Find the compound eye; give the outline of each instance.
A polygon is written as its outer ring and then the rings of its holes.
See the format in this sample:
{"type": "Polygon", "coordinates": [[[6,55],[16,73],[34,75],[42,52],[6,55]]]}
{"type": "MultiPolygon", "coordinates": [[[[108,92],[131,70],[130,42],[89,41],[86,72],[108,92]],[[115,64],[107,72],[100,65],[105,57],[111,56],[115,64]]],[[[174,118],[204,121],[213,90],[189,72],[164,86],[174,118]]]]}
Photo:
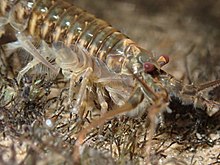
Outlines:
{"type": "Polygon", "coordinates": [[[145,62],[143,66],[144,67],[144,71],[147,73],[150,73],[154,71],[155,70],[155,66],[151,63],[149,62],[145,62]]]}
{"type": "Polygon", "coordinates": [[[164,66],[165,65],[169,62],[169,56],[167,55],[161,55],[157,61],[159,63],[160,67],[164,66]]]}

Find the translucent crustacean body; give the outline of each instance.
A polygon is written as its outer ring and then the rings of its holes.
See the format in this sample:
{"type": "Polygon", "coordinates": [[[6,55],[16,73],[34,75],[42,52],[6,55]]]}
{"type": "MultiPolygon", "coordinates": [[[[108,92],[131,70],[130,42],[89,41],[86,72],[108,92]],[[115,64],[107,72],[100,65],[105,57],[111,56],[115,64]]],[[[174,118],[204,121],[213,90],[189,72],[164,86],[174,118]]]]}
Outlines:
{"type": "MultiPolygon", "coordinates": [[[[104,21],[69,3],[58,0],[0,0],[0,26],[2,35],[7,29],[11,29],[11,33],[17,40],[18,46],[24,49],[34,57],[32,61],[20,71],[17,80],[20,81],[21,77],[31,68],[40,63],[41,63],[57,73],[60,68],[64,76],[70,79],[69,101],[72,101],[72,89],[75,83],[81,80],[80,87],[72,112],[77,112],[80,108],[87,91],[86,88],[91,84],[96,84],[98,100],[103,111],[108,110],[108,104],[105,99],[103,90],[107,91],[114,102],[118,105],[126,108],[122,108],[120,113],[129,111],[135,109],[145,109],[142,107],[149,107],[149,105],[155,104],[154,111],[152,114],[157,114],[161,109],[165,109],[168,102],[171,96],[178,97],[182,102],[189,103],[193,103],[197,100],[197,105],[205,106],[198,101],[205,99],[197,99],[198,92],[202,90],[206,85],[195,87],[191,85],[185,86],[173,77],[159,68],[169,61],[163,56],[157,59],[149,52],[137,46],[137,44],[104,21]],[[52,65],[46,58],[54,59],[57,65],[52,65]],[[34,46],[36,41],[40,43],[38,47],[34,46]]],[[[220,81],[216,81],[210,84],[212,86],[218,85],[220,81]]],[[[211,111],[210,116],[220,108],[219,107],[215,111],[211,111]]],[[[106,118],[114,116],[107,113],[106,118]]]]}
{"type": "MultiPolygon", "coordinates": [[[[137,46],[137,44],[121,33],[104,21],[97,18],[91,14],[69,3],[58,0],[0,0],[1,7],[0,10],[0,18],[1,36],[6,30],[10,29],[10,33],[4,35],[11,35],[17,39],[15,48],[21,47],[31,54],[34,58],[30,63],[19,72],[17,79],[19,81],[26,72],[37,64],[41,63],[49,68],[56,73],[61,69],[64,76],[70,79],[70,86],[69,95],[71,100],[73,85],[83,77],[74,110],[78,109],[82,101],[87,87],[89,83],[98,83],[100,87],[97,91],[100,103],[103,109],[107,110],[107,104],[104,99],[102,89],[103,88],[109,92],[111,97],[117,105],[122,105],[130,98],[135,97],[136,94],[143,97],[147,104],[151,102],[155,99],[149,91],[133,76],[134,73],[138,77],[151,88],[153,92],[159,91],[163,91],[168,94],[168,98],[173,95],[178,97],[184,102],[194,102],[195,96],[197,89],[193,86],[184,86],[182,83],[160,69],[161,66],[168,62],[168,59],[162,56],[158,60],[149,52],[137,46]],[[46,58],[55,59],[56,67],[49,62],[46,58]],[[36,42],[40,42],[39,47],[35,46],[36,42]]],[[[142,99],[135,104],[139,104],[142,99]]]]}
{"type": "MultiPolygon", "coordinates": [[[[138,82],[134,79],[133,74],[145,74],[144,79],[150,83],[153,89],[162,88],[156,84],[149,74],[142,73],[143,69],[149,64],[151,70],[153,65],[159,69],[160,65],[155,59],[151,53],[137,46],[137,44],[104,21],[96,18],[96,17],[71,4],[62,1],[40,0],[25,0],[13,1],[1,0],[1,15],[0,24],[2,28],[10,26],[18,41],[18,47],[21,47],[31,54],[34,58],[28,65],[19,72],[17,79],[19,81],[24,74],[30,69],[41,62],[57,73],[60,67],[64,76],[70,79],[70,102],[72,94],[72,88],[79,79],[83,77],[80,88],[73,111],[78,109],[83,99],[88,83],[92,82],[101,84],[97,91],[102,109],[107,110],[107,104],[104,99],[102,89],[103,88],[108,91],[112,99],[116,104],[121,105],[127,101],[131,93],[136,90],[138,82]],[[55,59],[58,68],[47,61],[46,58],[50,58],[55,59]],[[41,42],[39,47],[34,46],[36,41],[41,42]],[[131,72],[127,70],[130,68],[131,72]]],[[[146,104],[153,100],[150,95],[146,93],[147,97],[146,104]]],[[[142,90],[141,96],[145,90],[142,90]]],[[[167,60],[163,59],[163,62],[167,60]]]]}

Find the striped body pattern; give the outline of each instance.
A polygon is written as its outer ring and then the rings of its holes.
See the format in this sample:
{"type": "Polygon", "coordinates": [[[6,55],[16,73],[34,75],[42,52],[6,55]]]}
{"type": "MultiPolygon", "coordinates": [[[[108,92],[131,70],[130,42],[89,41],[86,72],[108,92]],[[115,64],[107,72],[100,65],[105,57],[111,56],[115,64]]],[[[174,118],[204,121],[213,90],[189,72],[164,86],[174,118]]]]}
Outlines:
{"type": "MultiPolygon", "coordinates": [[[[85,95],[87,86],[92,83],[99,84],[97,91],[103,109],[108,110],[107,102],[104,100],[103,88],[109,92],[112,100],[117,104],[121,105],[125,103],[129,100],[136,99],[136,95],[140,95],[139,99],[134,101],[134,107],[138,107],[137,105],[144,100],[140,98],[146,98],[148,104],[158,98],[157,91],[168,94],[166,98],[173,96],[177,97],[184,102],[189,103],[193,103],[196,95],[201,90],[192,85],[186,86],[172,76],[160,69],[170,60],[162,55],[158,60],[148,51],[139,47],[136,43],[104,21],[85,11],[67,2],[59,0],[0,0],[0,21],[1,35],[7,35],[6,30],[10,28],[10,33],[17,39],[18,45],[16,48],[21,47],[35,58],[19,72],[17,79],[19,82],[25,73],[38,64],[41,63],[56,73],[61,69],[64,76],[70,79],[69,101],[71,102],[73,93],[72,89],[76,82],[82,78],[81,86],[75,104],[77,108],[79,108],[85,95]],[[56,64],[55,66],[46,59],[54,59],[56,64]],[[34,46],[36,41],[40,43],[38,47],[34,46]]],[[[210,86],[215,86],[220,83],[217,81],[210,86]]]]}
{"type": "MultiPolygon", "coordinates": [[[[197,90],[194,86],[186,87],[179,81],[167,73],[159,69],[169,61],[163,56],[156,60],[154,56],[148,51],[137,46],[136,43],[104,21],[85,11],[67,2],[59,0],[0,0],[1,7],[0,10],[0,25],[3,35],[5,30],[9,27],[17,40],[20,46],[33,56],[34,58],[28,65],[19,72],[17,80],[19,81],[28,70],[40,63],[41,63],[57,73],[61,69],[64,76],[70,79],[70,89],[69,93],[71,102],[72,89],[75,83],[81,78],[83,78],[77,99],[75,104],[79,107],[85,95],[87,86],[92,83],[100,84],[101,88],[96,90],[99,95],[99,100],[105,105],[103,109],[107,110],[107,103],[104,98],[102,88],[108,91],[116,104],[121,105],[125,103],[130,97],[131,101],[137,95],[143,96],[148,100],[147,104],[158,97],[154,92],[159,91],[163,91],[169,95],[165,97],[178,96],[184,103],[186,97],[187,102],[193,103],[195,94],[197,90]],[[48,58],[55,59],[56,67],[47,61],[48,58]],[[35,41],[41,42],[39,47],[34,46],[35,41]],[[194,92],[187,92],[188,88],[192,88],[194,92]],[[184,93],[187,96],[181,98],[184,93]]],[[[143,99],[139,99],[134,106],[135,108],[143,99]]]]}
{"type": "MultiPolygon", "coordinates": [[[[128,37],[117,30],[104,21],[81,9],[71,4],[62,1],[40,0],[35,1],[31,0],[10,1],[2,0],[1,1],[2,6],[1,11],[2,20],[1,25],[9,24],[15,32],[16,36],[21,44],[21,47],[28,51],[35,59],[29,63],[29,65],[20,71],[17,79],[20,80],[26,72],[34,66],[41,62],[48,67],[56,71],[56,70],[46,59],[49,54],[54,58],[58,67],[62,69],[64,76],[69,78],[71,82],[71,86],[81,77],[85,77],[80,91],[78,104],[81,104],[86,86],[90,80],[103,84],[105,89],[109,92],[112,98],[116,104],[123,104],[130,96],[127,92],[133,91],[137,84],[132,75],[133,73],[139,73],[143,70],[143,66],[145,62],[152,62],[157,68],[159,65],[153,57],[151,53],[139,47],[131,40],[128,37]],[[29,50],[35,40],[42,42],[40,48],[29,50]],[[114,80],[117,85],[117,87],[110,84],[114,80]],[[132,74],[127,70],[128,66],[132,70],[132,74]],[[119,92],[117,90],[120,88],[124,89],[119,92]],[[125,82],[122,82],[122,76],[125,82]],[[120,97],[124,98],[121,100],[118,98],[120,97]],[[27,41],[29,44],[23,43],[27,41]],[[37,54],[34,52],[40,52],[37,54]]],[[[68,95],[72,95],[71,87],[68,95]]],[[[154,78],[148,77],[151,82],[154,78]]],[[[104,100],[102,96],[101,96],[100,100],[104,100]]],[[[72,99],[70,96],[70,103],[72,99]]]]}
{"type": "Polygon", "coordinates": [[[220,104],[213,104],[210,110],[205,99],[201,97],[201,93],[205,88],[216,86],[220,84],[219,80],[196,87],[193,85],[186,85],[161,69],[169,60],[166,56],[161,56],[157,59],[148,51],[140,47],[125,35],[114,28],[104,21],[85,11],[67,2],[59,0],[0,0],[0,38],[9,35],[14,40],[4,43],[0,43],[17,48],[21,48],[33,56],[33,60],[28,63],[18,74],[17,78],[18,84],[24,75],[33,67],[41,63],[53,71],[57,74],[61,70],[63,75],[70,80],[69,97],[69,104],[72,104],[71,113],[82,114],[80,117],[83,117],[82,105],[85,105],[85,99],[89,91],[90,86],[95,86],[97,99],[103,113],[104,114],[99,121],[92,122],[91,125],[84,129],[79,134],[76,144],[79,146],[83,143],[84,137],[91,129],[103,123],[104,121],[120,114],[135,110],[143,111],[148,107],[150,123],[149,144],[146,153],[150,153],[150,142],[153,136],[156,125],[156,117],[164,110],[170,110],[168,107],[169,101],[172,101],[172,97],[176,97],[184,104],[190,104],[207,109],[207,113],[211,116],[220,110],[220,104]],[[115,104],[116,109],[111,109],[106,98],[106,93],[115,104]],[[73,89],[78,82],[80,82],[80,86],[77,94],[73,97],[73,89]],[[55,64],[50,63],[48,59],[54,60],[55,64]],[[39,46],[35,46],[37,42],[39,46]]]}
{"type": "Polygon", "coordinates": [[[94,56],[103,61],[110,68],[118,73],[122,71],[124,58],[120,56],[126,56],[127,59],[129,55],[130,56],[142,56],[142,61],[138,61],[138,63],[146,61],[150,61],[156,64],[152,57],[151,53],[136,46],[137,45],[126,36],[118,31],[103,20],[95,18],[93,15],[75,6],[65,2],[61,1],[42,0],[34,1],[22,0],[17,2],[9,1],[4,0],[1,4],[10,4],[8,5],[2,5],[2,15],[8,16],[8,21],[3,21],[2,20],[2,24],[9,22],[16,30],[20,31],[24,31],[28,34],[37,38],[42,39],[48,43],[58,42],[59,41],[63,42],[66,46],[70,46],[72,44],[78,44],[82,47],[86,49],[90,55],[94,56]],[[11,10],[12,12],[6,14],[8,8],[12,8],[11,10]],[[120,61],[120,63],[115,63],[116,61],[120,61]],[[147,59],[143,59],[144,56],[147,59]],[[15,4],[13,8],[12,6],[15,4]]]}
{"type": "MultiPolygon", "coordinates": [[[[146,55],[147,51],[139,49],[134,42],[129,39],[129,38],[112,27],[109,24],[102,20],[97,18],[89,13],[80,9],[75,6],[68,4],[62,1],[52,2],[54,1],[38,1],[40,5],[36,5],[31,13],[33,13],[30,19],[28,29],[29,33],[33,36],[39,36],[47,42],[54,42],[61,41],[65,43],[65,45],[69,46],[74,43],[76,43],[87,50],[89,54],[96,57],[104,62],[110,68],[120,74],[122,67],[123,61],[125,57],[120,56],[127,56],[131,55],[133,56],[145,53],[146,55]],[[42,11],[42,5],[45,11],[49,11],[44,14],[42,11]],[[120,61],[120,63],[113,64],[112,61],[120,61]],[[39,23],[43,21],[43,24],[39,23]]],[[[148,60],[152,58],[149,52],[147,56],[148,60]]]]}

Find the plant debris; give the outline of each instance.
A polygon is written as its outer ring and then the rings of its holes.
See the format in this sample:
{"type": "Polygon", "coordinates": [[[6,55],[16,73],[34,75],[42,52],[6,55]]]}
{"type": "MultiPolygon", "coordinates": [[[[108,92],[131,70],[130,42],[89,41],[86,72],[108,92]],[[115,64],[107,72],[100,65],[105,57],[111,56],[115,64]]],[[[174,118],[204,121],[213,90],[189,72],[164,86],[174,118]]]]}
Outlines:
{"type": "MultiPolygon", "coordinates": [[[[44,74],[37,74],[34,70],[23,77],[22,82],[18,85],[15,77],[23,64],[16,63],[27,58],[17,56],[16,53],[6,57],[2,48],[0,54],[0,139],[0,164],[6,165],[39,164],[72,164],[75,144],[78,132],[91,123],[92,120],[97,119],[101,116],[100,108],[95,101],[89,101],[91,97],[96,97],[92,91],[88,96],[88,107],[83,115],[79,114],[71,115],[68,104],[68,84],[61,75],[53,79],[44,74]],[[14,62],[9,62],[12,58],[14,62]]],[[[185,82],[198,84],[220,78],[219,48],[220,28],[216,21],[219,16],[214,2],[206,2],[209,8],[200,2],[196,8],[196,2],[188,1],[182,4],[172,1],[167,1],[168,4],[162,3],[157,4],[150,0],[143,5],[143,1],[114,1],[110,4],[106,1],[91,4],[90,1],[85,0],[75,3],[92,10],[100,17],[106,19],[120,29],[126,29],[128,35],[132,36],[148,49],[152,49],[158,54],[162,53],[171,54],[173,61],[164,69],[185,82]],[[106,7],[106,3],[110,9],[115,8],[114,16],[106,7]],[[178,6],[171,12],[169,4],[178,6]],[[202,19],[205,14],[202,9],[209,11],[206,18],[202,19]],[[194,13],[186,13],[190,9],[195,9],[194,13]],[[128,26],[135,23],[135,29],[128,26]],[[161,6],[161,10],[156,9],[157,5],[161,6]],[[103,7],[103,12],[99,10],[103,7]],[[151,10],[146,13],[146,9],[151,10]]],[[[181,164],[220,164],[220,110],[212,116],[207,115],[205,110],[193,107],[195,105],[181,103],[178,98],[173,97],[169,105],[171,111],[162,113],[158,117],[158,122],[155,134],[152,141],[152,150],[150,158],[152,164],[181,164]]],[[[80,147],[81,164],[144,164],[146,146],[149,136],[149,124],[148,111],[144,110],[141,114],[135,116],[121,115],[107,121],[103,125],[93,129],[86,137],[84,144],[80,147]]],[[[220,102],[219,86],[209,90],[206,94],[209,99],[220,102]]],[[[75,85],[75,94],[79,89],[79,85],[75,85]]]]}

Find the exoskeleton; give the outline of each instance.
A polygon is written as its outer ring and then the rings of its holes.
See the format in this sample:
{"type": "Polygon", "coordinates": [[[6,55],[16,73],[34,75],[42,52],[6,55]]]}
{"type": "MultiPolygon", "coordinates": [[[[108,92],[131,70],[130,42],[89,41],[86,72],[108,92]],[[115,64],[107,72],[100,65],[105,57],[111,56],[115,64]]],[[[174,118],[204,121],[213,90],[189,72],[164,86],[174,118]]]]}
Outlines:
{"type": "MultiPolygon", "coordinates": [[[[57,73],[60,68],[64,76],[70,80],[69,101],[72,102],[72,90],[76,82],[80,82],[80,88],[71,111],[77,113],[87,92],[88,87],[95,84],[97,91],[98,101],[103,111],[108,111],[108,102],[105,100],[104,91],[107,91],[110,97],[119,108],[119,113],[127,112],[136,109],[145,109],[151,105],[153,111],[152,115],[157,115],[162,109],[166,109],[169,102],[172,96],[177,97],[184,103],[188,104],[196,102],[195,106],[207,106],[206,101],[199,94],[207,85],[212,86],[219,85],[220,80],[197,87],[190,85],[186,85],[169,74],[160,69],[168,62],[167,56],[162,56],[158,59],[152,55],[152,53],[140,47],[125,35],[114,28],[104,21],[69,3],[59,0],[0,0],[0,23],[2,36],[9,35],[13,36],[18,44],[16,47],[21,47],[35,58],[19,72],[17,79],[19,81],[26,72],[37,64],[41,63],[57,73]],[[55,65],[49,62],[47,58],[55,60],[55,65]],[[11,33],[4,33],[9,30],[11,33]],[[38,46],[35,46],[37,41],[38,46]]],[[[210,116],[220,109],[218,104],[211,110],[207,112],[210,116]]],[[[105,115],[103,119],[112,117],[118,112],[110,112],[105,115]]]]}
{"type": "MultiPolygon", "coordinates": [[[[97,84],[97,91],[98,99],[103,110],[108,110],[108,105],[103,95],[103,89],[107,91],[114,102],[118,105],[124,104],[133,94],[141,96],[144,95],[146,105],[152,101],[152,96],[143,88],[139,85],[140,83],[134,78],[133,74],[137,74],[143,78],[151,86],[153,91],[165,88],[155,83],[154,78],[147,72],[152,70],[160,69],[160,66],[167,62],[165,57],[160,60],[155,60],[155,58],[150,52],[138,47],[136,43],[104,21],[67,2],[46,0],[25,0],[13,1],[1,0],[1,18],[0,22],[1,28],[6,30],[10,29],[10,35],[15,35],[11,38],[16,38],[16,45],[14,42],[12,46],[16,48],[20,47],[24,49],[34,57],[32,61],[20,71],[17,78],[18,82],[26,72],[37,64],[41,63],[57,73],[60,68],[64,76],[70,80],[69,101],[72,102],[72,89],[75,83],[82,79],[81,84],[75,104],[72,111],[77,111],[81,104],[87,88],[90,84],[97,84]],[[47,59],[55,60],[56,66],[49,63],[47,59]]],[[[138,104],[143,100],[141,99],[138,104]]]]}
{"type": "Polygon", "coordinates": [[[93,83],[97,83],[101,85],[98,89],[98,95],[103,109],[107,109],[107,104],[104,100],[102,92],[103,87],[109,92],[112,99],[119,105],[123,104],[130,98],[138,95],[148,99],[148,102],[152,101],[153,97],[137,80],[133,75],[134,73],[147,84],[155,92],[164,90],[168,93],[168,97],[174,95],[179,97],[185,101],[184,98],[188,101],[193,102],[195,93],[197,89],[193,86],[187,86],[187,89],[182,83],[160,69],[169,60],[163,56],[157,59],[148,51],[138,47],[136,43],[104,21],[81,9],[69,3],[58,0],[1,0],[0,20],[1,34],[15,38],[17,44],[14,48],[21,47],[31,54],[34,58],[28,65],[19,72],[17,79],[19,81],[26,72],[37,64],[41,63],[57,73],[60,68],[64,76],[70,79],[70,90],[69,94],[71,99],[73,85],[82,77],[81,85],[75,106],[75,110],[80,106],[88,84],[93,83]],[[56,64],[54,67],[46,58],[55,59],[56,64]],[[37,41],[39,46],[35,46],[37,41]],[[4,34],[5,30],[8,33],[4,34]],[[183,95],[189,95],[190,97],[185,96],[183,95]]]}

